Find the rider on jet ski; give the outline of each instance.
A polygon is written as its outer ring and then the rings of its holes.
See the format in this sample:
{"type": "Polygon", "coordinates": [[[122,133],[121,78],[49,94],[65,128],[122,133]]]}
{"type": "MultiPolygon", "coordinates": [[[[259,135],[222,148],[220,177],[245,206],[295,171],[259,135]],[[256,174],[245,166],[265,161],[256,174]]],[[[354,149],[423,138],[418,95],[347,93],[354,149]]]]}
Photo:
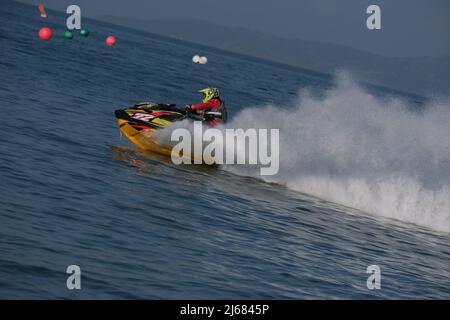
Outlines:
{"type": "Polygon", "coordinates": [[[187,111],[192,111],[197,114],[203,117],[204,121],[210,125],[215,126],[221,122],[227,122],[227,113],[224,102],[221,100],[219,91],[217,88],[213,88],[209,87],[198,91],[204,95],[203,103],[188,105],[185,107],[187,111]]]}

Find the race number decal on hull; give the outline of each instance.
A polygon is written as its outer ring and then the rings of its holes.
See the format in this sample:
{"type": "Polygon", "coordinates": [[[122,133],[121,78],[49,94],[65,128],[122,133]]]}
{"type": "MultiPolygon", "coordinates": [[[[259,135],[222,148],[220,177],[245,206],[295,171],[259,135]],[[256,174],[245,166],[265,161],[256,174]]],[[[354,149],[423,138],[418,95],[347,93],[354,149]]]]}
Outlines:
{"type": "Polygon", "coordinates": [[[137,113],[133,114],[132,118],[143,121],[147,122],[154,118],[155,118],[155,116],[151,114],[145,113],[137,113]]]}

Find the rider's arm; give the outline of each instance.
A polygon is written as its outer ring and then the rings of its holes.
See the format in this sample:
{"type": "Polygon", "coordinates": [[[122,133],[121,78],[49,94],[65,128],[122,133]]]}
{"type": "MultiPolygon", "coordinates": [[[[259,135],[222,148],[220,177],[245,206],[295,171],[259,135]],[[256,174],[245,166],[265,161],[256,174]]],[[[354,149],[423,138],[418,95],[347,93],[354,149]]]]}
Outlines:
{"type": "Polygon", "coordinates": [[[196,110],[208,110],[216,108],[218,108],[222,105],[221,104],[220,100],[216,99],[214,99],[206,103],[195,104],[191,106],[191,109],[196,110]]]}

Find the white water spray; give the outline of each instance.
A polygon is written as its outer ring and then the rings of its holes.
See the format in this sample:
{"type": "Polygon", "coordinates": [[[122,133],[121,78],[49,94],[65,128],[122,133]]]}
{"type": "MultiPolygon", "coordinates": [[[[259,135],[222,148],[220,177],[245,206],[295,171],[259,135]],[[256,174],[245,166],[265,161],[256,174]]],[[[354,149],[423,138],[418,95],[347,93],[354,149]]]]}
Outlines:
{"type": "MultiPolygon", "coordinates": [[[[283,184],[290,188],[370,213],[430,227],[439,231],[450,232],[450,104],[437,102],[428,104],[423,111],[414,111],[404,102],[397,100],[368,99],[368,95],[345,75],[339,75],[336,81],[336,85],[321,98],[315,97],[306,91],[300,94],[293,107],[270,106],[242,110],[226,127],[233,128],[280,128],[280,172],[274,176],[261,178],[267,181],[283,184]]],[[[259,177],[257,169],[240,166],[228,166],[224,168],[237,174],[259,177]]]]}

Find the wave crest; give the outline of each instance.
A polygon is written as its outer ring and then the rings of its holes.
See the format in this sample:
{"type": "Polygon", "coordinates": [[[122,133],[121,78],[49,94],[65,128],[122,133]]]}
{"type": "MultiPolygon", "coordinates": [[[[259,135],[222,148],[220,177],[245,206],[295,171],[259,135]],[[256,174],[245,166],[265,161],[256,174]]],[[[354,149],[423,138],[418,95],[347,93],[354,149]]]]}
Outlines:
{"type": "MultiPolygon", "coordinates": [[[[264,107],[243,109],[226,127],[231,128],[280,128],[280,172],[274,176],[260,178],[285,185],[290,188],[367,212],[429,227],[439,231],[450,232],[450,106],[448,102],[431,101],[420,110],[397,98],[374,98],[353,82],[347,74],[337,75],[334,86],[321,97],[315,96],[307,91],[302,91],[291,106],[268,105],[264,107]]],[[[256,169],[239,166],[227,166],[224,168],[238,174],[258,176],[256,169]]]]}

